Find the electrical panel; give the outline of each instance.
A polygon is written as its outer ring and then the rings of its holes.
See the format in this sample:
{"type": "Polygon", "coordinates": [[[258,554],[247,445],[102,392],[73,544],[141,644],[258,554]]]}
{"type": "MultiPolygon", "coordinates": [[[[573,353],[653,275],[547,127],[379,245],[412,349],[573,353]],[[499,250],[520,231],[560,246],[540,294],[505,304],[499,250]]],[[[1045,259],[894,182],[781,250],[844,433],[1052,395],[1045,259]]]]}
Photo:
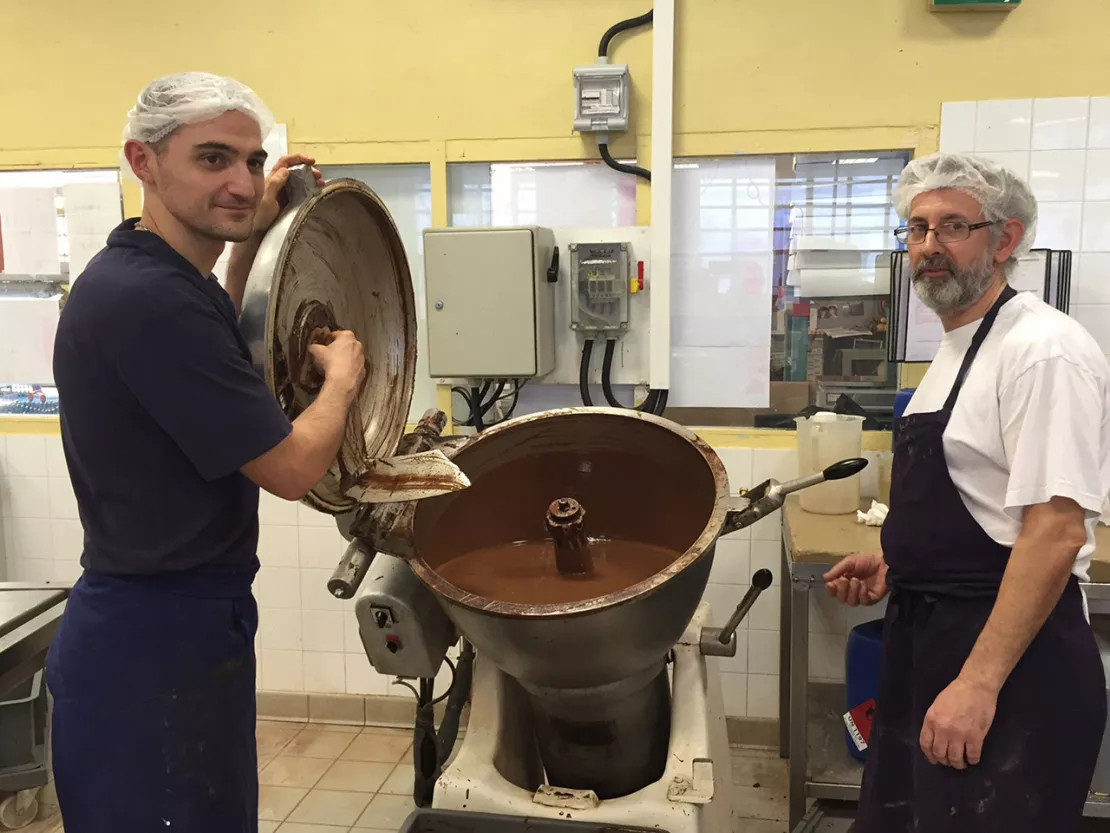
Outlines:
{"type": "Polygon", "coordinates": [[[628,328],[631,279],[629,244],[623,243],[577,243],[569,245],[571,286],[570,329],[591,333],[620,333],[628,328]]]}
{"type": "Polygon", "coordinates": [[[574,130],[581,132],[623,132],[629,127],[630,74],[628,66],[601,63],[574,68],[575,94],[575,109],[574,130]]]}
{"type": "Polygon", "coordinates": [[[555,365],[554,315],[558,260],[552,230],[539,227],[463,228],[427,229],[424,233],[424,246],[428,356],[430,376],[444,378],[534,378],[551,372],[555,365]]]}

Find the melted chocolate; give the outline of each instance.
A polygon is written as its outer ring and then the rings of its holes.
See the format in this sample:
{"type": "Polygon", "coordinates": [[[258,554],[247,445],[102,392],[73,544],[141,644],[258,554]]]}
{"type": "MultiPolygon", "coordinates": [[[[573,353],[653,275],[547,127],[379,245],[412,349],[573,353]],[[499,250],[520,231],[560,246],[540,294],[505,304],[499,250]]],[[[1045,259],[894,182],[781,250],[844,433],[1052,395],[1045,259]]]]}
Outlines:
{"type": "Polygon", "coordinates": [[[591,539],[589,551],[592,562],[592,572],[585,574],[561,573],[556,565],[555,548],[551,540],[521,541],[482,548],[457,556],[439,567],[437,571],[443,578],[463,590],[492,600],[521,604],[557,604],[584,601],[613,593],[651,577],[673,562],[682,553],[664,547],[627,540],[591,539]]]}

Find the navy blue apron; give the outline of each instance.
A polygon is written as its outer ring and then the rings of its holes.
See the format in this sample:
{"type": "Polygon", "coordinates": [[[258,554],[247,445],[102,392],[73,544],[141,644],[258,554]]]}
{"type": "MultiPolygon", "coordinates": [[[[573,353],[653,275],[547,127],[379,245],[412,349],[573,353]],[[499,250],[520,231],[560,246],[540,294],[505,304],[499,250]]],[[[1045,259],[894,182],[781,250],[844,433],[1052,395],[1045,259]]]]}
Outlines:
{"type": "Polygon", "coordinates": [[[258,833],[254,639],[257,628],[257,608],[250,591],[250,575],[187,574],[121,578],[86,572],[73,590],[47,662],[47,681],[54,698],[52,731],[53,769],[66,833],[258,833]]]}
{"type": "Polygon", "coordinates": [[[860,833],[994,833],[1068,833],[1079,826],[1107,716],[1105,681],[1097,645],[1084,613],[1081,592],[1075,576],[999,693],[996,716],[986,737],[980,764],[961,770],[929,763],[919,747],[925,715],[938,695],[958,676],[993,608],[1011,549],[995,542],[968,512],[948,472],[942,438],[963,382],[1001,307],[1017,293],[1008,286],[979,326],[942,411],[901,418],[894,455],[891,486],[891,510],[881,533],[891,592],[885,621],[883,667],[855,829],[860,833]]]}

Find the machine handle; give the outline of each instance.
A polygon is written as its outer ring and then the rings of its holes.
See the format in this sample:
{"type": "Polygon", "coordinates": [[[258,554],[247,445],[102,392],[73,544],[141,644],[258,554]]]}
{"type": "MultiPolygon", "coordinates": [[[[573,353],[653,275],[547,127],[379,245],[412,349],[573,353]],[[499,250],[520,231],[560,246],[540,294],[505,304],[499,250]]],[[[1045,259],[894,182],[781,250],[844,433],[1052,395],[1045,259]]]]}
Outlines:
{"type": "Polygon", "coordinates": [[[703,655],[732,657],[736,655],[737,645],[735,632],[761,593],[772,585],[773,577],[771,571],[767,569],[760,569],[752,576],[752,584],[722,629],[703,627],[700,638],[700,647],[703,655]]]}
{"type": "Polygon", "coordinates": [[[853,458],[840,461],[829,466],[822,473],[825,480],[829,481],[845,479],[859,473],[868,466],[868,461],[863,458],[853,458]]]}
{"type": "Polygon", "coordinates": [[[349,545],[327,584],[328,591],[336,598],[345,600],[353,598],[364,578],[376,554],[374,550],[358,539],[354,539],[349,545]]]}

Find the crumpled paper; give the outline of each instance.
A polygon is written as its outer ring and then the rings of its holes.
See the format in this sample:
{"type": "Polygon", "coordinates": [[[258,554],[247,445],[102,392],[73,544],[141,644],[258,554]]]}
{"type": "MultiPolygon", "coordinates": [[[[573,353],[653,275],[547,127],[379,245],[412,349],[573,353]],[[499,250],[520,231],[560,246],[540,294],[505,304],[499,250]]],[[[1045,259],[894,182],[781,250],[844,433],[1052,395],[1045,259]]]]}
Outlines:
{"type": "Polygon", "coordinates": [[[873,500],[870,507],[866,512],[862,511],[857,511],[857,522],[868,526],[877,527],[881,527],[888,514],[889,509],[886,505],[873,500]]]}

